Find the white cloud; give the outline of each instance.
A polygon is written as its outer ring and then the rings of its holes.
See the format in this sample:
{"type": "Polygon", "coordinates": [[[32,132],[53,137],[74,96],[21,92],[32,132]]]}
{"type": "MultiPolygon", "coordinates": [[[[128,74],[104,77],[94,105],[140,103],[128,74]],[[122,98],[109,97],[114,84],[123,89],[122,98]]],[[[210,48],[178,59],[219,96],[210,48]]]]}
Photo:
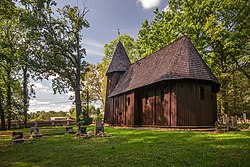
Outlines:
{"type": "Polygon", "coordinates": [[[94,39],[85,38],[82,42],[83,47],[86,49],[87,56],[92,56],[90,57],[94,56],[97,57],[101,56],[101,58],[104,54],[103,55],[104,51],[104,44],[103,44],[98,41],[92,40],[94,39]]]}
{"type": "Polygon", "coordinates": [[[87,45],[93,47],[104,48],[104,44],[101,43],[97,41],[91,39],[85,38],[87,39],[84,39],[82,43],[84,44],[82,45],[87,45]]]}
{"type": "Polygon", "coordinates": [[[67,111],[71,108],[72,104],[72,101],[68,99],[73,92],[70,92],[66,94],[55,94],[54,96],[51,86],[51,82],[52,78],[50,76],[49,80],[37,81],[32,81],[30,82],[36,86],[34,87],[36,94],[36,98],[30,100],[30,105],[29,110],[30,112],[41,111],[51,111],[49,110],[58,111],[67,111]]]}
{"type": "Polygon", "coordinates": [[[31,83],[34,84],[35,88],[40,89],[44,89],[45,87],[43,84],[39,83],[31,83]]]}
{"type": "Polygon", "coordinates": [[[41,101],[36,99],[32,99],[31,101],[30,99],[30,105],[29,110],[30,112],[41,111],[51,111],[49,110],[58,111],[69,111],[70,107],[71,109],[72,103],[71,101],[62,101],[64,102],[56,101],[52,102],[48,101],[41,101]]]}
{"type": "Polygon", "coordinates": [[[87,56],[102,56],[100,57],[104,56],[103,50],[99,50],[87,49],[87,56]]]}
{"type": "Polygon", "coordinates": [[[148,9],[153,8],[157,6],[158,6],[161,1],[162,0],[138,0],[139,4],[140,2],[141,4],[144,9],[148,9]]]}

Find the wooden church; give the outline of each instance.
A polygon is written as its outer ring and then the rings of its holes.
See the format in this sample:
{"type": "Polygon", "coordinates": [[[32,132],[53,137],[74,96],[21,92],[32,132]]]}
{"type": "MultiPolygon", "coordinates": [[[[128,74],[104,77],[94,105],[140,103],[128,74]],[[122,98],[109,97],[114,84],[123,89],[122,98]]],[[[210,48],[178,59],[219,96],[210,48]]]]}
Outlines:
{"type": "Polygon", "coordinates": [[[113,58],[106,74],[107,78],[107,87],[104,122],[112,125],[135,126],[151,126],[166,127],[189,126],[201,127],[202,126],[213,126],[217,118],[217,101],[216,94],[219,90],[219,85],[218,81],[201,57],[190,40],[185,36],[154,53],[132,64],[130,62],[127,54],[121,42],[118,42],[113,58]]]}

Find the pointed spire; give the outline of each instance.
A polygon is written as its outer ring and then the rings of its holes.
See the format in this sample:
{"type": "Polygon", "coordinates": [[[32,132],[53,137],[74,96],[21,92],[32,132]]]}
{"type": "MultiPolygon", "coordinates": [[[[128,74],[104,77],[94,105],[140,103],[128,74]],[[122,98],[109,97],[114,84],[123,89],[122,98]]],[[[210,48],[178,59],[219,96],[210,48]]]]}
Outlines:
{"type": "Polygon", "coordinates": [[[128,68],[130,65],[130,61],[126,52],[121,42],[122,41],[118,41],[118,43],[115,51],[111,62],[109,66],[108,70],[106,74],[113,72],[125,72],[128,68]]]}

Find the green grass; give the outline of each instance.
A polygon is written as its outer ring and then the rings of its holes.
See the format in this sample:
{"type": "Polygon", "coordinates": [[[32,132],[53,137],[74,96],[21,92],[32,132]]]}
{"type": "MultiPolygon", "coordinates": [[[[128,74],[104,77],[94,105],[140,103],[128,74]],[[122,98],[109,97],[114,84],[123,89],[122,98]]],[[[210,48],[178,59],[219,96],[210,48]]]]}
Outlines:
{"type": "MultiPolygon", "coordinates": [[[[46,134],[58,134],[53,136],[48,136],[43,140],[36,140],[26,143],[16,145],[12,145],[7,147],[4,143],[9,140],[0,137],[0,166],[88,166],[173,166],[246,166],[250,166],[250,131],[232,132],[217,134],[205,132],[178,131],[146,130],[113,128],[105,127],[105,131],[112,137],[102,138],[78,139],[73,135],[68,134],[62,135],[65,128],[58,128],[56,129],[41,129],[41,133],[46,134]]],[[[28,134],[27,128],[24,133],[28,134]]],[[[93,129],[93,127],[88,128],[87,130],[93,129]]]]}

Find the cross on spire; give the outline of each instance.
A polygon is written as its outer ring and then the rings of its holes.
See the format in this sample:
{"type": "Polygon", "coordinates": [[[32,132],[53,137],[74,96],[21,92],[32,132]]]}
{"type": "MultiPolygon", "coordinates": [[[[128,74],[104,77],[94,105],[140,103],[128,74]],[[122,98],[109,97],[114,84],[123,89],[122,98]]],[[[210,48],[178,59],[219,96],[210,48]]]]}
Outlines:
{"type": "Polygon", "coordinates": [[[117,28],[119,37],[120,37],[120,30],[121,29],[117,28]]]}

